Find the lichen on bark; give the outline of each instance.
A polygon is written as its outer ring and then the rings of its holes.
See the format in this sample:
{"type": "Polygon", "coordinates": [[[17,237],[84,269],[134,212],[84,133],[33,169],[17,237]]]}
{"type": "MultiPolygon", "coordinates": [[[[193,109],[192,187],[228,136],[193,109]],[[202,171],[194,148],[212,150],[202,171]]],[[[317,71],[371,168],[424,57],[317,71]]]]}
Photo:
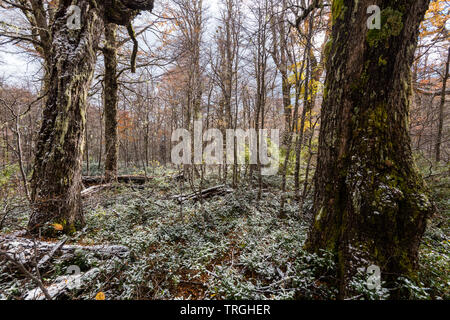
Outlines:
{"type": "Polygon", "coordinates": [[[382,29],[374,31],[361,28],[366,25],[367,15],[365,9],[372,4],[369,0],[333,0],[333,25],[332,38],[336,39],[330,45],[327,63],[326,91],[322,107],[318,162],[316,171],[314,204],[315,218],[311,226],[306,247],[310,251],[318,253],[324,249],[332,250],[336,258],[340,297],[348,295],[348,284],[359,266],[367,268],[370,264],[379,265],[383,278],[391,287],[398,276],[414,277],[417,264],[417,251],[428,217],[433,213],[433,206],[429,200],[426,187],[414,164],[411,151],[407,120],[411,94],[410,73],[419,26],[428,5],[426,0],[412,1],[408,0],[384,1],[385,8],[382,12],[382,29]]]}
{"type": "Polygon", "coordinates": [[[86,119],[86,100],[93,74],[96,60],[96,52],[104,22],[110,22],[128,24],[140,10],[152,10],[153,0],[142,1],[130,0],[105,1],[81,0],[76,3],[80,9],[81,29],[70,29],[67,23],[71,1],[59,1],[52,29],[52,49],[46,58],[47,73],[45,86],[48,92],[46,97],[42,124],[38,139],[32,181],[32,193],[33,209],[28,226],[30,232],[37,233],[46,224],[57,223],[63,225],[65,233],[71,233],[84,223],[81,201],[81,169],[86,119]],[[116,9],[116,17],[110,17],[106,11],[112,8],[116,9]]]}

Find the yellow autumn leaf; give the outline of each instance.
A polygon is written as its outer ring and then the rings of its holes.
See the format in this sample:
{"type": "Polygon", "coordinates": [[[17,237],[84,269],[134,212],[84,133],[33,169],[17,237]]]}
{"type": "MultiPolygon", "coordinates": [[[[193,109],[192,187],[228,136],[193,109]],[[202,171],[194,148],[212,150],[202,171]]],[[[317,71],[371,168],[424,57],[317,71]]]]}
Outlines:
{"type": "Polygon", "coordinates": [[[63,230],[63,226],[60,224],[55,223],[54,225],[53,223],[53,228],[58,231],[62,231],[63,230]]]}
{"type": "Polygon", "coordinates": [[[105,300],[105,294],[102,292],[98,292],[96,296],[95,297],[96,300],[105,300]]]}

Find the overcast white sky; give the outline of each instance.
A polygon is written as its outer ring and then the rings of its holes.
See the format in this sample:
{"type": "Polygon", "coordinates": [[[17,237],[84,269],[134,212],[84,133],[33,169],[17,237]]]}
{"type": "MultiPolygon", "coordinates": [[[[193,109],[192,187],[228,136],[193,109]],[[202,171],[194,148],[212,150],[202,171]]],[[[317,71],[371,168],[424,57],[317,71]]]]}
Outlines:
{"type": "MultiPolygon", "coordinates": [[[[6,48],[2,46],[2,51],[0,51],[0,78],[7,79],[7,83],[18,83],[22,81],[26,78],[29,79],[29,76],[39,71],[39,64],[35,61],[31,61],[24,52],[23,54],[13,46],[7,46],[6,48]]],[[[219,14],[219,6],[220,0],[204,0],[204,4],[209,8],[208,16],[212,17],[208,23],[215,23],[215,19],[219,14]]],[[[156,1],[154,12],[158,12],[160,8],[158,4],[161,2],[156,1]]]]}
{"type": "Polygon", "coordinates": [[[6,79],[13,82],[22,80],[26,75],[28,75],[38,72],[39,66],[34,62],[28,62],[24,54],[0,52],[0,74],[1,78],[6,79]]]}
{"type": "MultiPolygon", "coordinates": [[[[27,54],[21,53],[13,46],[2,47],[2,51],[10,51],[8,52],[0,52],[0,78],[7,79],[9,83],[14,82],[19,82],[30,78],[30,75],[32,75],[39,71],[39,65],[36,60],[32,62],[27,54]]],[[[204,0],[204,4],[208,9],[208,17],[210,17],[208,24],[208,30],[211,31],[215,29],[216,19],[219,15],[219,5],[222,0],[204,0]]],[[[160,12],[161,3],[165,1],[156,1],[154,12],[160,12]]],[[[450,21],[448,21],[448,26],[450,30],[450,21]]],[[[242,0],[243,4],[248,1],[242,0]]]]}

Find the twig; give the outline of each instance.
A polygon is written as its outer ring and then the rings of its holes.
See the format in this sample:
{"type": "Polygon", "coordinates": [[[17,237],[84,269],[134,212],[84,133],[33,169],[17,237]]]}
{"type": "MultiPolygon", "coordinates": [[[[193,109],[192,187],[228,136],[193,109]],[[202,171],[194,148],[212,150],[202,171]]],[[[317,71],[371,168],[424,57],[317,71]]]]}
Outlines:
{"type": "Polygon", "coordinates": [[[40,267],[41,268],[54,256],[56,252],[60,250],[63,245],[65,244],[68,239],[67,237],[64,237],[51,251],[42,258],[40,260],[37,264],[36,268],[38,271],[40,267]]]}
{"type": "Polygon", "coordinates": [[[34,282],[42,291],[47,300],[52,300],[52,299],[47,290],[43,284],[41,280],[36,277],[25,268],[24,265],[12,257],[6,252],[2,250],[0,250],[0,255],[3,256],[9,261],[18,267],[22,273],[34,282]]]}

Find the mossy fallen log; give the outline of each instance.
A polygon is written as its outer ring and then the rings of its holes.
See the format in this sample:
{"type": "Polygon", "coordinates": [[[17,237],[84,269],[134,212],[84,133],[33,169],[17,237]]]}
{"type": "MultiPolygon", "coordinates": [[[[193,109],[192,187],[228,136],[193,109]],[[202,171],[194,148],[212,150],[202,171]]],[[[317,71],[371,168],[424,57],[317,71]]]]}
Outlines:
{"type": "Polygon", "coordinates": [[[207,199],[216,196],[224,195],[233,192],[233,189],[228,188],[224,185],[219,185],[204,190],[185,195],[175,195],[171,197],[171,199],[175,199],[179,202],[189,201],[187,200],[197,201],[201,199],[207,199]]]}
{"type": "MultiPolygon", "coordinates": [[[[117,182],[120,183],[124,183],[137,184],[141,185],[146,183],[149,179],[150,178],[143,176],[127,175],[117,176],[117,182]]],[[[103,176],[83,176],[82,179],[83,185],[87,187],[95,185],[105,184],[107,181],[105,177],[103,176]]]]}

